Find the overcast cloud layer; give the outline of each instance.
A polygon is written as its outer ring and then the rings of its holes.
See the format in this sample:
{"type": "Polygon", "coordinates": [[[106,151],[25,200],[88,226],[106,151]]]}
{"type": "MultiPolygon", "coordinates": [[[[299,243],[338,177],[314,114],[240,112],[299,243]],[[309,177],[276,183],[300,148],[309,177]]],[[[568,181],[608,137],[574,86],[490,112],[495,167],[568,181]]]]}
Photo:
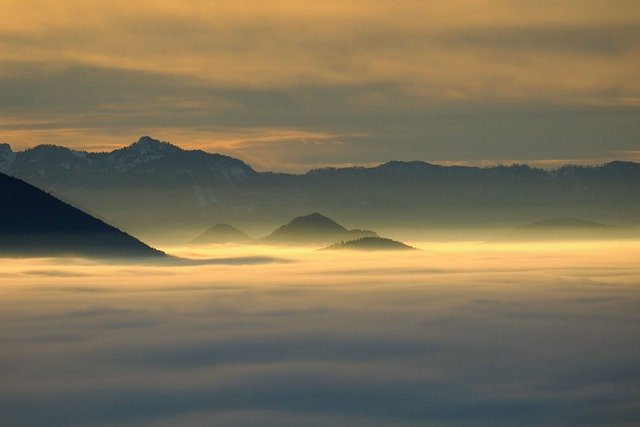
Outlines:
{"type": "Polygon", "coordinates": [[[318,165],[382,162],[393,158],[476,163],[519,160],[547,164],[577,161],[598,162],[610,159],[638,159],[640,92],[640,12],[635,1],[463,1],[447,2],[401,1],[330,1],[313,4],[306,2],[237,0],[203,1],[31,1],[0,0],[0,139],[19,149],[48,142],[95,150],[125,145],[145,133],[186,146],[239,156],[260,168],[299,170],[318,165]]]}

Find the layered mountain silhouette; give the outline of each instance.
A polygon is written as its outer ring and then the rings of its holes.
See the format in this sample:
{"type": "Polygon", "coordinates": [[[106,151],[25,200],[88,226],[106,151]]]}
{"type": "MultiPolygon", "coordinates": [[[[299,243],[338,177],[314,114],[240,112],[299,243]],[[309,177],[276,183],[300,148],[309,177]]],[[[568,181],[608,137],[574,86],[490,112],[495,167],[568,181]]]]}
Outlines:
{"type": "Polygon", "coordinates": [[[191,243],[199,244],[216,243],[247,243],[253,240],[246,234],[229,224],[219,223],[211,227],[205,232],[191,241],[191,243]]]}
{"type": "Polygon", "coordinates": [[[129,146],[103,154],[77,151],[57,146],[45,145],[22,151],[13,151],[9,145],[0,143],[0,171],[11,174],[127,229],[140,233],[157,230],[206,229],[212,223],[234,218],[234,224],[270,227],[303,211],[329,211],[352,223],[365,222],[383,227],[387,224],[446,226],[519,223],[524,215],[543,218],[584,216],[604,219],[612,223],[640,224],[640,163],[617,161],[598,166],[568,166],[547,170],[521,165],[486,167],[442,166],[419,161],[392,161],[373,167],[323,168],[300,174],[258,172],[241,160],[198,150],[188,150],[148,137],[143,138],[129,146]]]}
{"type": "Polygon", "coordinates": [[[368,230],[349,230],[331,219],[318,213],[313,213],[308,215],[296,217],[288,223],[279,227],[269,235],[260,240],[271,243],[323,243],[334,242],[340,240],[349,240],[364,237],[378,237],[375,232],[368,230]]]}
{"type": "Polygon", "coordinates": [[[70,255],[123,258],[138,257],[165,257],[164,253],[154,249],[112,226],[18,179],[0,173],[0,196],[2,203],[0,210],[0,256],[65,256],[70,255]]]}
{"type": "Polygon", "coordinates": [[[362,237],[362,238],[335,243],[325,248],[329,250],[340,249],[363,250],[367,251],[384,250],[414,250],[417,249],[404,243],[387,238],[377,237],[362,237]]]}
{"type": "MultiPolygon", "coordinates": [[[[158,186],[169,187],[204,183],[220,185],[240,182],[256,172],[242,161],[223,155],[206,153],[198,150],[184,150],[172,144],[145,136],[129,146],[109,152],[88,152],[72,150],[64,147],[51,145],[42,145],[20,152],[13,152],[8,144],[0,144],[0,172],[8,173],[42,188],[94,187],[98,188],[127,186],[154,187],[158,186]]],[[[202,193],[201,197],[207,200],[207,194],[202,193]]]]}

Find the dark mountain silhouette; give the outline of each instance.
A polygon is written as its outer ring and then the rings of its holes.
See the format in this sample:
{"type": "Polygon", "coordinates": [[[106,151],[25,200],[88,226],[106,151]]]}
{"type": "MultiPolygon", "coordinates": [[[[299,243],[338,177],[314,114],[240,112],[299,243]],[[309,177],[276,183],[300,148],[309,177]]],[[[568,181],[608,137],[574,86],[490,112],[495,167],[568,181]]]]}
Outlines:
{"type": "Polygon", "coordinates": [[[191,243],[203,244],[212,243],[239,243],[248,242],[252,240],[247,234],[228,224],[218,223],[196,238],[191,241],[191,243]]]}
{"type": "Polygon", "coordinates": [[[126,258],[131,257],[163,257],[165,254],[146,245],[127,234],[55,198],[31,185],[12,177],[0,173],[0,196],[2,203],[0,210],[0,255],[19,256],[53,256],[72,255],[126,258]]]}
{"type": "Polygon", "coordinates": [[[260,240],[275,243],[308,243],[329,242],[344,239],[351,239],[368,236],[378,236],[375,232],[367,230],[349,230],[329,218],[318,213],[313,213],[308,215],[297,217],[288,223],[281,226],[269,235],[260,240]]]}
{"type": "Polygon", "coordinates": [[[483,167],[443,166],[419,161],[392,161],[373,167],[321,168],[302,174],[257,172],[241,160],[197,150],[187,150],[146,137],[127,147],[104,153],[88,153],[50,145],[14,152],[9,145],[0,144],[0,171],[11,174],[124,228],[140,233],[158,230],[206,229],[212,222],[222,222],[231,217],[238,226],[272,227],[302,211],[329,211],[352,223],[364,221],[377,227],[389,225],[447,227],[512,224],[521,222],[524,217],[595,217],[613,223],[640,224],[640,163],[617,161],[598,166],[568,166],[547,170],[522,165],[483,167]]]}
{"type": "Polygon", "coordinates": [[[335,243],[323,249],[333,250],[337,249],[364,250],[413,250],[417,249],[413,247],[401,242],[386,238],[378,237],[362,237],[362,238],[335,243]]]}
{"type": "Polygon", "coordinates": [[[578,228],[578,229],[585,228],[593,229],[594,228],[605,228],[608,226],[601,223],[570,217],[564,218],[557,218],[545,220],[523,225],[517,227],[517,229],[524,230],[530,229],[531,230],[539,229],[578,228]]]}

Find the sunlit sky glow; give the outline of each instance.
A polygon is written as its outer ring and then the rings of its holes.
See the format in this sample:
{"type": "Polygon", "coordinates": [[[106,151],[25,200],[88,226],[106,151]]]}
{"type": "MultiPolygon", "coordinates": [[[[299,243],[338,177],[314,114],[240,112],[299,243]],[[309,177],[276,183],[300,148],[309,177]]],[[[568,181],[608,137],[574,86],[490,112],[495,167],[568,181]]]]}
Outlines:
{"type": "Polygon", "coordinates": [[[595,163],[615,159],[639,160],[640,113],[640,9],[636,1],[467,1],[435,2],[417,0],[339,1],[320,2],[237,0],[198,1],[121,1],[41,0],[25,1],[0,0],[0,140],[19,149],[50,142],[95,151],[127,145],[145,133],[183,146],[234,155],[261,169],[300,170],[320,165],[368,164],[394,159],[466,163],[523,161],[545,165],[569,162],[595,163]]]}

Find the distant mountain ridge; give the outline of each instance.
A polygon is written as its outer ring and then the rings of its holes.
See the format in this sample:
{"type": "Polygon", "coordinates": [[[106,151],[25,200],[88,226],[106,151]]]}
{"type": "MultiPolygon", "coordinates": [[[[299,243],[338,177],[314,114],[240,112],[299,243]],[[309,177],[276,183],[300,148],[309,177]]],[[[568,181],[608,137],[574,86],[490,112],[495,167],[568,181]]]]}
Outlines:
{"type": "Polygon", "coordinates": [[[137,174],[147,173],[159,176],[182,172],[188,175],[204,166],[207,170],[207,179],[220,179],[217,183],[240,182],[250,177],[264,176],[285,178],[306,177],[313,179],[355,177],[381,178],[393,181],[405,181],[414,179],[442,177],[449,174],[451,178],[457,177],[462,182],[472,179],[481,179],[486,182],[503,177],[534,179],[542,177],[559,179],[563,177],[582,178],[596,171],[596,178],[600,175],[611,174],[617,178],[637,178],[640,171],[640,163],[625,161],[614,161],[598,166],[584,166],[568,165],[552,170],[537,169],[523,164],[506,166],[502,165],[487,167],[459,166],[444,166],[421,161],[391,161],[372,167],[361,167],[357,166],[340,168],[328,167],[312,169],[302,175],[276,172],[258,172],[241,160],[229,156],[205,152],[201,150],[186,150],[169,143],[144,136],[131,145],[108,152],[96,152],[78,151],[61,146],[44,144],[22,151],[14,152],[8,143],[0,143],[0,172],[11,173],[15,176],[33,175],[45,183],[53,185],[72,182],[74,177],[86,174],[92,176],[111,175],[137,169],[137,174]],[[188,171],[174,168],[160,170],[157,166],[166,165],[168,160],[188,162],[188,171]]]}
{"type": "Polygon", "coordinates": [[[126,182],[140,184],[166,185],[187,180],[193,182],[198,178],[203,177],[218,184],[241,181],[248,176],[257,173],[249,166],[240,160],[218,154],[212,154],[197,150],[184,150],[172,144],[144,136],[131,145],[108,152],[94,152],[78,151],[56,145],[40,145],[24,151],[13,152],[8,144],[0,145],[0,171],[26,180],[44,188],[55,188],[73,185],[110,185],[126,182]]]}
{"type": "Polygon", "coordinates": [[[376,227],[386,224],[423,225],[509,223],[523,223],[528,218],[586,216],[612,223],[640,224],[640,163],[617,161],[598,166],[566,166],[549,170],[520,165],[486,167],[444,166],[418,161],[392,161],[373,167],[319,168],[300,174],[258,172],[243,161],[227,156],[182,148],[147,137],[143,137],[132,145],[106,153],[89,153],[50,145],[14,152],[8,144],[0,144],[0,171],[24,180],[113,223],[143,235],[149,231],[190,228],[194,230],[203,229],[216,222],[232,222],[241,227],[257,224],[263,229],[278,224],[302,211],[330,212],[349,222],[369,224],[376,227]]]}
{"type": "Polygon", "coordinates": [[[563,217],[561,218],[551,218],[517,226],[511,230],[504,232],[492,237],[489,241],[537,241],[570,240],[615,240],[636,239],[640,238],[640,228],[631,226],[615,226],[578,218],[570,217],[563,217]]]}
{"type": "Polygon", "coordinates": [[[124,258],[137,257],[163,257],[165,254],[148,246],[129,235],[79,210],[20,180],[0,173],[0,197],[3,203],[0,209],[0,255],[21,256],[63,256],[70,255],[124,258]]]}

